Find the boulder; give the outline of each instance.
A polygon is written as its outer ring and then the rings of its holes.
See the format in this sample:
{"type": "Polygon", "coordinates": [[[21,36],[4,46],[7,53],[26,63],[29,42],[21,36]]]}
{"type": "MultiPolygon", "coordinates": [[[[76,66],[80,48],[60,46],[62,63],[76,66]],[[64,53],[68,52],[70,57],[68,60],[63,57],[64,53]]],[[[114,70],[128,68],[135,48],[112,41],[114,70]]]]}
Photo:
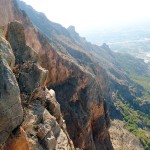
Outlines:
{"type": "Polygon", "coordinates": [[[39,59],[38,55],[33,49],[26,45],[25,35],[23,25],[20,23],[16,21],[8,24],[8,27],[6,37],[7,39],[10,43],[12,48],[15,55],[16,60],[16,64],[19,64],[19,77],[18,81],[21,92],[27,93],[30,94],[37,88],[46,84],[46,80],[48,75],[48,71],[42,68],[39,64],[39,59]]]}
{"type": "Polygon", "coordinates": [[[49,113],[47,109],[45,109],[43,113],[43,123],[48,125],[51,126],[51,130],[52,130],[55,137],[57,138],[59,135],[61,129],[59,125],[56,120],[56,118],[49,113]]]}
{"type": "Polygon", "coordinates": [[[24,29],[22,24],[16,21],[14,22],[12,22],[8,24],[7,34],[6,35],[6,39],[9,41],[14,52],[14,54],[16,58],[16,64],[20,64],[26,62],[26,61],[30,61],[37,62],[39,58],[38,55],[33,49],[26,45],[25,35],[24,33],[24,29]]]}
{"type": "Polygon", "coordinates": [[[39,124],[38,127],[38,134],[37,132],[38,139],[39,137],[42,141],[43,140],[51,129],[51,127],[44,124],[39,124]]]}
{"type": "Polygon", "coordinates": [[[44,144],[47,150],[52,150],[56,149],[56,146],[57,142],[54,136],[52,136],[49,134],[45,137],[44,142],[44,144]]]}
{"type": "Polygon", "coordinates": [[[13,68],[13,67],[15,63],[15,57],[12,50],[10,45],[4,38],[0,36],[0,56],[4,58],[7,62],[10,67],[13,68]]]}
{"type": "Polygon", "coordinates": [[[31,93],[37,88],[41,86],[44,86],[46,82],[48,74],[48,71],[43,68],[38,64],[36,63],[27,62],[25,63],[21,66],[20,73],[18,81],[20,88],[21,92],[29,93],[29,94],[31,93]]]}
{"type": "Polygon", "coordinates": [[[20,95],[20,91],[15,77],[6,60],[0,57],[0,144],[4,143],[12,131],[14,129],[19,125],[20,125],[23,119],[23,112],[21,104],[20,95]]]}
{"type": "Polygon", "coordinates": [[[50,126],[47,124],[40,124],[38,127],[38,135],[37,136],[42,140],[42,144],[45,145],[43,146],[47,148],[45,149],[51,150],[55,149],[57,142],[54,135],[53,136],[53,132],[51,130],[51,126],[50,126]]]}
{"type": "Polygon", "coordinates": [[[50,90],[46,89],[46,96],[47,108],[51,115],[52,114],[54,116],[59,124],[62,124],[62,119],[61,114],[60,105],[57,101],[55,95],[55,91],[51,89],[50,90]]]}
{"type": "Polygon", "coordinates": [[[54,117],[45,109],[43,113],[43,122],[46,126],[44,127],[47,127],[42,129],[44,129],[43,133],[47,132],[47,131],[49,128],[49,132],[48,132],[43,140],[44,145],[46,146],[48,150],[59,149],[63,149],[70,150],[74,149],[73,143],[72,142],[69,137],[66,133],[68,131],[64,131],[57,122],[55,117],[54,117]]]}

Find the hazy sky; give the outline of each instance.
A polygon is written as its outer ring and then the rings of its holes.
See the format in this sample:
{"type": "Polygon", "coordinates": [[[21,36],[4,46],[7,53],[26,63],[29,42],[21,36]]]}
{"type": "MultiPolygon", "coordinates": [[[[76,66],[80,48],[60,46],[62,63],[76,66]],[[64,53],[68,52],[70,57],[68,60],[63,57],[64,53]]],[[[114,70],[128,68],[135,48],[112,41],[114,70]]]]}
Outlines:
{"type": "Polygon", "coordinates": [[[107,27],[119,24],[124,24],[131,21],[138,20],[142,18],[150,18],[150,0],[22,0],[24,1],[28,4],[32,5],[37,11],[44,12],[46,15],[51,21],[59,23],[65,27],[67,27],[70,25],[74,25],[79,33],[90,29],[107,27]]]}

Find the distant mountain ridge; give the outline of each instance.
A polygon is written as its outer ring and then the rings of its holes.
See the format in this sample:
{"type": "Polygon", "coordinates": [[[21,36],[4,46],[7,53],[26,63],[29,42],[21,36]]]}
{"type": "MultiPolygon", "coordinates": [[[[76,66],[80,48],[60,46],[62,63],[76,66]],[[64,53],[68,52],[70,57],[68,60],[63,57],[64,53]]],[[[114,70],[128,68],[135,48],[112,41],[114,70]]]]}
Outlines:
{"type": "Polygon", "coordinates": [[[122,26],[111,29],[109,29],[102,31],[97,30],[97,31],[90,33],[90,32],[85,34],[88,40],[98,45],[100,45],[104,42],[108,44],[114,52],[115,51],[120,52],[127,53],[134,56],[135,57],[139,58],[144,59],[145,62],[150,62],[150,56],[149,58],[150,52],[150,31],[149,27],[150,25],[150,21],[148,18],[137,22],[131,21],[133,22],[129,22],[126,26],[122,26]]]}

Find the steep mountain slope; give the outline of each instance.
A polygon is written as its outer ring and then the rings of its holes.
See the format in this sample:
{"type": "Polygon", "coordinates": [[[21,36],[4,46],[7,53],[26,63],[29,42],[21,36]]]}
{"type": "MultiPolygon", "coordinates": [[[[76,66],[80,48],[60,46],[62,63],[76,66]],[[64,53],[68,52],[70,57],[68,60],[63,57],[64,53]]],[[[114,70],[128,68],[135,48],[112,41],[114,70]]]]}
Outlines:
{"type": "MultiPolygon", "coordinates": [[[[1,8],[0,10],[0,14],[4,14],[5,10],[10,10],[5,13],[6,17],[5,19],[1,18],[0,24],[6,29],[6,24],[10,21],[16,20],[21,21],[25,29],[25,33],[26,43],[31,47],[39,54],[40,64],[49,71],[48,79],[44,82],[49,88],[53,88],[56,92],[56,97],[59,102],[64,118],[66,122],[67,130],[75,146],[84,149],[113,149],[110,141],[108,129],[110,125],[109,113],[107,103],[108,101],[112,117],[121,119],[123,114],[121,110],[117,110],[116,103],[115,103],[119,96],[128,103],[132,104],[133,99],[137,96],[141,96],[144,89],[131,81],[114,57],[114,53],[109,48],[106,44],[100,47],[87,42],[85,39],[80,37],[75,31],[73,27],[66,29],[60,25],[49,21],[44,15],[33,10],[32,8],[21,3],[23,7],[29,15],[30,19],[29,19],[25,12],[20,10],[17,5],[15,0],[1,0],[0,3],[1,8]],[[31,19],[33,23],[37,28],[32,25],[30,20],[31,19]]],[[[31,69],[26,68],[26,65],[21,68],[21,77],[27,80],[29,78],[34,78],[30,74],[31,69]],[[25,74],[29,69],[29,73],[25,74]]],[[[37,87],[39,84],[30,87],[27,83],[28,88],[21,86],[21,89],[26,89],[27,94],[32,95],[30,91],[37,87]]],[[[6,37],[9,41],[10,36],[7,32],[6,37]]],[[[12,42],[12,47],[15,51],[15,46],[12,42]]],[[[20,78],[19,82],[22,83],[23,79],[20,78]]],[[[37,67],[28,65],[32,68],[36,68],[37,67]]],[[[19,46],[16,48],[22,50],[19,46]]],[[[22,58],[23,63],[25,58],[22,58]]],[[[53,112],[50,107],[50,112],[53,112]]],[[[24,101],[23,97],[21,101],[24,101]]],[[[21,60],[16,60],[17,62],[21,60]]]]}
{"type": "MultiPolygon", "coordinates": [[[[31,47],[38,53],[40,57],[40,61],[42,66],[49,70],[49,74],[47,80],[47,86],[54,86],[57,94],[66,123],[69,134],[74,143],[75,147],[87,149],[113,149],[110,141],[108,129],[109,125],[109,115],[106,102],[104,100],[103,96],[103,92],[101,89],[100,82],[96,76],[90,71],[91,67],[87,70],[84,65],[80,65],[78,61],[67,52],[66,54],[64,47],[59,43],[53,47],[49,43],[46,37],[44,36],[33,26],[28,17],[24,12],[19,10],[15,1],[13,0],[0,0],[0,5],[3,9],[0,9],[0,14],[2,14],[8,9],[9,11],[3,16],[4,20],[0,24],[2,26],[6,29],[6,24],[10,21],[16,20],[21,21],[24,27],[26,43],[31,47]],[[12,13],[11,17],[10,18],[9,13],[12,13]]],[[[27,95],[32,96],[31,92],[35,87],[35,89],[42,84],[45,84],[44,80],[37,81],[34,82],[34,86],[29,84],[31,79],[33,79],[32,68],[36,69],[39,67],[33,63],[33,65],[24,61],[26,57],[21,59],[21,61],[19,57],[16,59],[16,63],[26,63],[20,68],[16,67],[16,70],[20,70],[22,74],[15,73],[20,76],[18,80],[21,86],[21,91],[24,89],[27,95]],[[28,81],[30,79],[28,83],[22,85],[23,81],[28,81]]],[[[7,31],[6,38],[11,42],[13,50],[16,52],[16,56],[20,55],[19,50],[24,50],[25,48],[28,52],[28,45],[27,47],[22,49],[24,42],[18,47],[18,43],[14,45],[14,39],[7,31]]],[[[37,115],[38,109],[33,112],[25,109],[24,111],[25,115],[27,112],[27,119],[31,117],[32,119],[29,121],[37,123],[34,119],[33,113],[37,115]]],[[[51,117],[44,111],[43,117],[49,117],[45,120],[43,120],[42,124],[49,124],[50,119],[46,120],[51,117]]],[[[90,59],[85,52],[81,52],[81,55],[85,56],[89,61],[90,59]]],[[[43,75],[40,71],[36,70],[36,75],[43,75]]],[[[21,101],[28,101],[24,95],[21,101]]],[[[35,107],[33,108],[37,108],[39,102],[36,102],[35,107]]],[[[19,42],[20,37],[18,37],[17,42],[19,42]]],[[[36,76],[36,81],[40,77],[36,76]]],[[[24,54],[28,56],[28,53],[24,54]]],[[[41,140],[43,139],[41,136],[41,140]]],[[[43,99],[40,100],[43,101],[43,99]]],[[[49,110],[52,111],[52,109],[49,110]]]]}
{"type": "MultiPolygon", "coordinates": [[[[119,85],[120,85],[128,87],[131,83],[130,79],[126,75],[124,71],[122,71],[121,67],[116,60],[113,53],[105,43],[102,47],[95,45],[94,45],[86,41],[85,38],[81,38],[78,33],[76,33],[75,29],[72,25],[67,29],[66,29],[60,25],[52,22],[47,19],[44,14],[38,13],[30,6],[25,5],[25,3],[21,2],[18,0],[19,5],[22,9],[26,11],[34,25],[35,25],[47,36],[49,41],[53,47],[55,47],[64,54],[70,56],[81,65],[85,67],[93,74],[97,75],[98,76],[104,77],[105,74],[106,78],[108,76],[107,80],[111,81],[110,82],[106,81],[105,83],[100,83],[103,84],[102,88],[106,88],[104,84],[106,84],[106,82],[110,84],[109,86],[114,86],[114,82],[117,84],[116,87],[117,89],[117,85],[119,90],[119,85]],[[43,20],[42,22],[41,24],[41,20],[43,20]]],[[[109,91],[105,89],[103,90],[107,92],[106,96],[107,94],[108,96],[109,91]]],[[[140,96],[140,91],[138,91],[138,92],[140,96]]]]}
{"type": "Polygon", "coordinates": [[[138,98],[133,102],[135,102],[134,106],[135,105],[138,103],[138,110],[141,110],[147,114],[150,114],[150,109],[149,111],[150,105],[150,98],[149,100],[150,95],[149,90],[150,92],[150,66],[148,64],[144,63],[144,60],[140,59],[138,59],[128,54],[116,53],[115,56],[116,59],[122,68],[128,75],[131,79],[140,85],[145,89],[142,94],[143,96],[138,98]]]}
{"type": "MultiPolygon", "coordinates": [[[[104,98],[108,101],[111,114],[112,118],[125,119],[126,125],[131,125],[132,127],[136,124],[137,128],[136,129],[136,134],[130,126],[130,130],[141,139],[144,139],[143,145],[144,144],[146,150],[149,146],[149,138],[145,133],[145,126],[146,128],[146,133],[149,128],[149,120],[147,114],[142,114],[148,112],[148,107],[141,107],[141,103],[135,101],[136,97],[142,97],[144,90],[143,85],[139,85],[131,80],[134,80],[128,74],[127,70],[122,66],[123,60],[120,61],[116,56],[110,49],[106,44],[99,46],[94,45],[86,41],[85,38],[81,38],[78,33],[76,33],[75,29],[72,25],[67,29],[58,24],[52,22],[47,19],[44,14],[38,13],[29,6],[28,6],[23,3],[19,3],[20,7],[27,12],[34,25],[38,27],[45,35],[48,39],[54,49],[61,51],[64,55],[71,56],[73,60],[74,60],[82,66],[86,68],[88,71],[96,76],[101,86],[102,91],[104,98]],[[136,114],[138,112],[137,117],[133,116],[129,119],[129,112],[136,114]],[[143,135],[143,137],[139,136],[141,131],[143,135]],[[130,119],[135,121],[131,123],[130,119]],[[143,119],[147,121],[142,122],[143,119]],[[41,24],[40,20],[43,20],[41,24]],[[143,130],[137,130],[141,128],[143,130]],[[136,121],[134,120],[136,117],[136,121]],[[140,110],[140,112],[137,111],[140,110]]],[[[52,86],[60,92],[62,88],[66,87],[66,85],[52,86]]],[[[140,73],[145,68],[147,68],[145,62],[141,65],[144,66],[138,68],[140,73]]],[[[57,98],[63,102],[62,94],[57,98]]],[[[126,59],[127,63],[130,63],[130,59],[126,59]]],[[[138,62],[136,59],[133,61],[138,62]]]]}
{"type": "MultiPolygon", "coordinates": [[[[126,74],[122,69],[120,65],[115,58],[115,55],[109,48],[106,44],[104,44],[100,47],[101,46],[94,45],[86,41],[85,39],[80,37],[78,33],[76,33],[75,29],[72,25],[67,29],[66,29],[60,25],[52,22],[47,19],[43,14],[39,13],[32,9],[32,7],[26,5],[22,2],[18,1],[20,5],[21,8],[25,10],[34,24],[48,37],[49,41],[53,46],[54,47],[61,47],[60,51],[64,54],[70,56],[81,65],[85,67],[93,74],[94,74],[103,78],[101,82],[102,87],[103,91],[106,91],[106,93],[102,93],[107,96],[107,100],[111,94],[109,94],[111,89],[120,90],[120,86],[124,87],[125,90],[126,88],[126,93],[124,90],[125,96],[129,95],[127,99],[133,99],[134,95],[134,93],[133,92],[131,96],[131,91],[127,91],[129,86],[133,86],[131,81],[126,74]],[[49,29],[51,29],[52,27],[54,32],[50,32],[49,29]],[[44,20],[41,24],[40,20],[44,20]]],[[[140,90],[136,92],[140,97],[142,90],[142,86],[140,89],[138,86],[137,90],[140,90]]],[[[135,83],[134,86],[136,86],[135,83]]]]}

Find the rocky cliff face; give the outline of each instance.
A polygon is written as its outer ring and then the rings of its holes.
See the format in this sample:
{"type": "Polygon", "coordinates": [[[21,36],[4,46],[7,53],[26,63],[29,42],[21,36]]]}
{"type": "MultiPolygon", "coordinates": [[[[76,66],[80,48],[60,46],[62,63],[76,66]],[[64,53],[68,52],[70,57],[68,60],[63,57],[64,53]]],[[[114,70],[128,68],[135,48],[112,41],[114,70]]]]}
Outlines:
{"type": "Polygon", "coordinates": [[[14,65],[15,58],[13,54],[12,50],[9,44],[4,38],[0,37],[0,86],[0,115],[1,119],[0,124],[0,144],[4,143],[7,139],[11,132],[13,130],[19,125],[22,123],[23,119],[23,110],[21,105],[20,92],[19,87],[14,74],[13,73],[11,69],[14,65]]]}
{"type": "MultiPolygon", "coordinates": [[[[17,79],[21,93],[21,99],[24,112],[24,120],[20,126],[15,130],[13,132],[14,136],[9,138],[6,142],[5,148],[11,147],[13,149],[17,149],[18,144],[25,148],[38,149],[50,149],[48,148],[57,149],[74,149],[73,145],[82,149],[103,149],[113,149],[111,144],[108,130],[110,123],[109,113],[107,103],[108,101],[112,116],[121,118],[121,115],[119,111],[115,110],[113,95],[114,91],[119,91],[119,95],[131,102],[137,93],[140,95],[143,89],[137,90],[136,84],[133,92],[128,88],[133,86],[132,85],[130,80],[123,71],[114,58],[114,55],[106,44],[102,45],[101,47],[91,44],[77,34],[74,27],[64,28],[60,25],[49,21],[44,15],[35,11],[30,7],[23,8],[25,9],[30,17],[27,16],[25,12],[19,9],[15,0],[0,0],[0,14],[2,14],[6,17],[1,18],[0,26],[4,29],[3,33],[6,33],[6,38],[10,43],[16,58],[16,63],[13,71],[17,79]],[[46,87],[55,89],[56,95],[56,99],[54,91],[48,91],[46,87]],[[18,22],[8,23],[17,19],[23,26],[18,22]],[[39,28],[34,27],[29,19],[39,28]]],[[[9,133],[14,129],[12,128],[9,133]]]]}
{"type": "Polygon", "coordinates": [[[25,13],[19,10],[15,1],[13,0],[0,0],[0,6],[4,6],[0,10],[0,14],[3,14],[7,8],[12,15],[10,18],[9,12],[4,21],[1,21],[0,25],[5,26],[6,30],[6,24],[10,21],[17,20],[23,23],[25,35],[23,33],[23,28],[19,23],[15,22],[8,24],[8,30],[6,34],[6,39],[10,42],[16,58],[16,62],[14,70],[21,92],[21,98],[24,111],[24,121],[18,123],[19,127],[13,132],[13,137],[10,136],[6,143],[6,148],[17,149],[17,142],[21,146],[28,148],[29,146],[33,149],[48,149],[52,148],[61,149],[61,148],[68,149],[73,149],[72,140],[76,148],[77,147],[84,149],[113,149],[110,141],[108,129],[109,125],[109,114],[106,102],[103,97],[103,91],[101,88],[101,82],[103,81],[103,77],[99,75],[98,79],[95,74],[93,74],[92,67],[87,67],[87,59],[93,67],[93,63],[88,53],[82,50],[82,48],[78,46],[75,50],[69,46],[67,52],[63,45],[63,44],[53,42],[54,46],[50,46],[50,40],[44,36],[34,27],[25,13]],[[60,108],[53,94],[46,89],[45,86],[53,87],[56,92],[56,97],[60,104],[60,108]],[[40,64],[50,72],[47,77],[47,71],[38,65],[40,64]],[[60,112],[61,108],[66,124],[65,123],[60,112]],[[77,59],[78,55],[81,59],[77,59]],[[82,59],[86,58],[83,62],[82,59]],[[79,47],[80,51],[77,51],[79,47]],[[39,61],[37,55],[39,55],[39,61]],[[68,130],[69,136],[67,133],[68,130]]]}
{"type": "Polygon", "coordinates": [[[48,74],[48,71],[43,68],[39,65],[38,55],[33,51],[33,49],[26,45],[25,36],[22,24],[18,22],[11,22],[8,26],[7,33],[7,37],[8,43],[4,38],[0,37],[0,71],[1,77],[0,84],[1,82],[0,95],[0,113],[1,117],[0,124],[0,149],[9,150],[18,150],[22,149],[27,150],[31,149],[36,150],[42,150],[49,149],[47,150],[58,149],[66,149],[70,150],[74,148],[73,144],[70,138],[66,129],[66,125],[60,110],[60,106],[55,97],[55,92],[52,90],[48,90],[45,85],[48,74]]]}

